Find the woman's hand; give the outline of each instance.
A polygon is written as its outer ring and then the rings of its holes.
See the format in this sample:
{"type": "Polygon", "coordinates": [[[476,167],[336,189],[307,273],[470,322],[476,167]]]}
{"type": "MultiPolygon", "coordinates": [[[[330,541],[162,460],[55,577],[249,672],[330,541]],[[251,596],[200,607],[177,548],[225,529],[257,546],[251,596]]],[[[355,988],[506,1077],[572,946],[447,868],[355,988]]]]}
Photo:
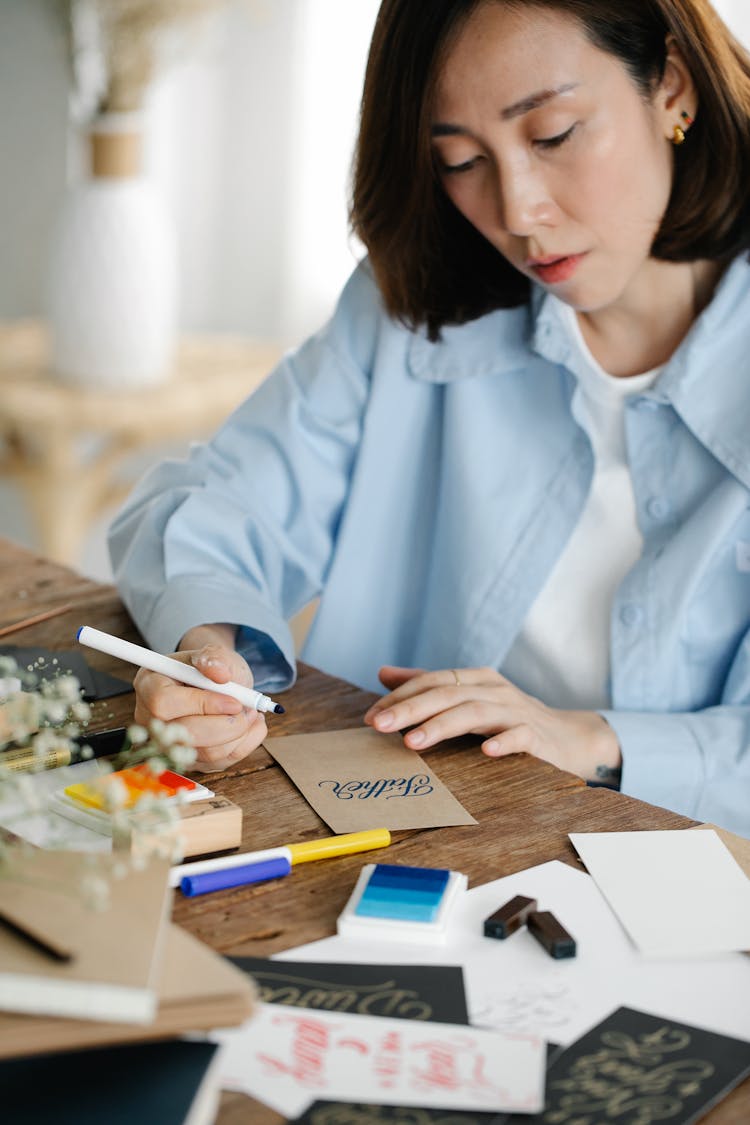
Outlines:
{"type": "Polygon", "coordinates": [[[421,752],[446,739],[468,734],[483,735],[481,750],[491,758],[526,752],[586,779],[606,784],[617,784],[622,759],[616,736],[605,720],[595,712],[557,710],[522,692],[499,673],[489,668],[460,669],[430,672],[414,669],[386,666],[380,669],[380,680],[390,692],[367,711],[363,720],[379,731],[398,731],[412,727],[404,736],[405,746],[421,752]]]}
{"type": "MultiPolygon", "coordinates": [[[[245,757],[260,745],[268,730],[262,714],[230,697],[182,684],[166,676],[141,668],[133,681],[136,694],[135,721],[146,727],[154,717],[166,722],[178,722],[185,728],[198,756],[192,769],[204,771],[220,771],[245,757]]],[[[180,649],[173,657],[194,666],[207,677],[218,683],[232,681],[253,687],[252,672],[245,661],[234,649],[235,627],[227,625],[206,625],[189,630],[180,642],[180,649]]]]}

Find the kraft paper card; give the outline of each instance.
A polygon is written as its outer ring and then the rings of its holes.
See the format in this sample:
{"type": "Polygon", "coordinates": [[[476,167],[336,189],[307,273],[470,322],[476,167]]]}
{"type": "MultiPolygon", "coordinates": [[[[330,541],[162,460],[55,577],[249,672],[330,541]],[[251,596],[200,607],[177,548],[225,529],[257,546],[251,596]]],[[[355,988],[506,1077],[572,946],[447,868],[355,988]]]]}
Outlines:
{"type": "Polygon", "coordinates": [[[335,833],[346,833],[373,828],[404,829],[476,824],[476,820],[466,811],[435,774],[431,766],[419,755],[403,746],[400,735],[383,735],[368,728],[269,738],[263,744],[319,815],[335,833]]]}

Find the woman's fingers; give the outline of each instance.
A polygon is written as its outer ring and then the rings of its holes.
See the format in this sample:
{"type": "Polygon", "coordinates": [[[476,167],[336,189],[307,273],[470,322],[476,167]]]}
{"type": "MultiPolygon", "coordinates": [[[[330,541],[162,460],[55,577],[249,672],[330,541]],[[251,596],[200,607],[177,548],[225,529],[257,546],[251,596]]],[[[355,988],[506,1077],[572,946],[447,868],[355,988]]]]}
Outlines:
{"type": "Polygon", "coordinates": [[[206,689],[190,687],[158,673],[141,670],[137,675],[133,685],[138,699],[150,715],[165,722],[180,721],[187,715],[230,715],[239,714],[243,709],[242,703],[232,698],[206,689]]]}
{"type": "Polygon", "coordinates": [[[390,692],[417,676],[424,674],[422,669],[411,668],[398,666],[382,666],[379,670],[378,675],[381,682],[390,692]]]}
{"type": "MultiPolygon", "coordinates": [[[[492,669],[484,667],[478,668],[454,669],[425,672],[415,669],[397,668],[393,666],[387,666],[380,671],[380,678],[388,687],[383,672],[390,678],[393,673],[393,681],[399,680],[398,685],[369,708],[364,717],[365,722],[372,723],[377,715],[392,709],[395,705],[419,696],[435,688],[458,689],[481,685],[499,685],[507,682],[501,675],[492,669]]],[[[465,696],[465,691],[452,696],[454,701],[459,700],[465,696]]],[[[391,728],[377,726],[379,729],[400,729],[395,722],[391,728]]],[[[408,721],[400,726],[411,725],[408,721]]]]}
{"type": "MultiPolygon", "coordinates": [[[[262,713],[244,707],[237,699],[210,690],[192,687],[165,676],[142,669],[135,676],[134,685],[136,695],[135,720],[146,727],[155,717],[165,722],[178,722],[186,729],[189,740],[198,755],[194,768],[217,770],[242,758],[259,746],[268,731],[262,713]]],[[[199,650],[185,651],[174,654],[176,659],[189,663],[218,684],[232,680],[252,687],[253,677],[248,665],[240,655],[219,644],[208,644],[199,650]]]]}
{"type": "Polygon", "coordinates": [[[523,723],[493,735],[482,743],[481,751],[490,757],[502,757],[524,752],[533,753],[534,746],[536,741],[536,735],[531,727],[523,723]]]}
{"type": "Polygon", "coordinates": [[[253,687],[252,673],[246,661],[236,652],[218,644],[208,644],[199,650],[187,653],[192,664],[204,675],[218,683],[225,683],[231,680],[246,686],[253,687]]]}
{"type": "Polygon", "coordinates": [[[388,708],[372,713],[370,718],[364,717],[379,731],[395,731],[415,726],[441,713],[446,713],[468,703],[483,704],[506,708],[508,704],[508,693],[502,684],[474,685],[454,684],[427,690],[417,696],[392,703],[388,708]]]}
{"type": "Polygon", "coordinates": [[[220,771],[243,759],[260,746],[267,733],[267,728],[264,717],[257,713],[257,719],[243,737],[222,744],[203,747],[198,750],[198,757],[193,767],[201,772],[220,771]]]}
{"type": "Polygon", "coordinates": [[[515,717],[513,710],[499,704],[495,701],[471,699],[432,715],[404,735],[404,743],[410,748],[424,750],[442,741],[468,734],[487,734],[514,723],[515,717]]]}

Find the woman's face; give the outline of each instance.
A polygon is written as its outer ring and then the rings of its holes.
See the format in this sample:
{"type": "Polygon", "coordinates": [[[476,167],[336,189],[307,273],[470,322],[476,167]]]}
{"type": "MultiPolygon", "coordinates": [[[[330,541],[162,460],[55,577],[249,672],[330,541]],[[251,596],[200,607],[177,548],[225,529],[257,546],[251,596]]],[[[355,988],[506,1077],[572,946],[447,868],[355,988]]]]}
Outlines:
{"type": "Polygon", "coordinates": [[[456,207],[511,264],[580,311],[598,311],[634,296],[671,193],[673,163],[669,137],[683,107],[669,88],[678,89],[682,76],[671,62],[652,100],[646,100],[619,59],[593,46],[578,21],[562,11],[530,5],[522,9],[491,1],[476,8],[447,56],[438,84],[433,124],[433,141],[442,184],[456,207]]]}

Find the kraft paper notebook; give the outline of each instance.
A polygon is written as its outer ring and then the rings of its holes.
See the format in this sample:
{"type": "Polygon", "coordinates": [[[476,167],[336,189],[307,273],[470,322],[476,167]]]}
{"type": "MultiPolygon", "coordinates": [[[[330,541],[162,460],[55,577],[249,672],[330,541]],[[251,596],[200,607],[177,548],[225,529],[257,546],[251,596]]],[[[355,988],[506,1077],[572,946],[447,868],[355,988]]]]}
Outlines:
{"type": "Polygon", "coordinates": [[[188,1032],[235,1026],[244,1022],[254,1011],[256,991],[250,979],[227,960],[174,924],[167,924],[161,974],[158,986],[158,1008],[154,1021],[146,1025],[54,1018],[0,1013],[0,1058],[161,1038],[188,1032]]]}
{"type": "Polygon", "coordinates": [[[475,820],[437,776],[431,763],[404,746],[400,736],[382,734],[366,727],[322,733],[273,737],[264,741],[265,748],[284,770],[318,814],[335,833],[347,833],[370,828],[404,829],[477,824],[475,820]]]}
{"type": "Polygon", "coordinates": [[[151,860],[143,870],[131,870],[122,878],[109,877],[110,897],[106,910],[91,909],[80,892],[82,878],[106,876],[113,864],[112,857],[99,857],[93,867],[90,857],[72,852],[39,852],[17,857],[11,866],[0,867],[0,914],[7,914],[16,924],[45,934],[69,952],[70,960],[57,960],[6,925],[0,925],[0,1010],[34,1014],[146,1023],[155,1016],[159,960],[172,893],[168,886],[169,863],[165,860],[151,860]]]}

